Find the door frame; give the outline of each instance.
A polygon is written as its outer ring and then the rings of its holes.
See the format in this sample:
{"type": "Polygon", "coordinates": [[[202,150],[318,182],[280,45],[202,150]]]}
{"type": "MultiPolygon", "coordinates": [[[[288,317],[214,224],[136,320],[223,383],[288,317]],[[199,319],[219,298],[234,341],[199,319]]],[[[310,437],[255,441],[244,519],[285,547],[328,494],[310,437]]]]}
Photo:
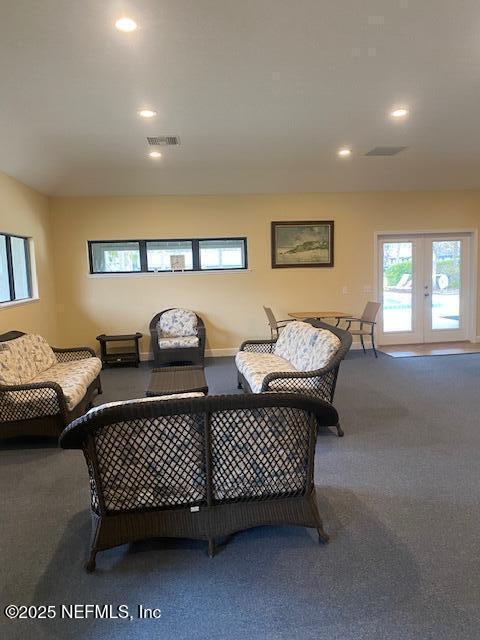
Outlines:
{"type": "Polygon", "coordinates": [[[373,260],[373,291],[376,301],[381,301],[381,295],[378,269],[379,255],[379,237],[389,237],[416,236],[467,235],[470,237],[469,263],[469,280],[467,288],[467,293],[469,301],[466,320],[466,340],[474,343],[480,341],[480,336],[476,336],[477,318],[477,306],[478,254],[478,228],[444,228],[440,229],[409,229],[378,231],[374,231],[373,236],[374,243],[373,260]]]}

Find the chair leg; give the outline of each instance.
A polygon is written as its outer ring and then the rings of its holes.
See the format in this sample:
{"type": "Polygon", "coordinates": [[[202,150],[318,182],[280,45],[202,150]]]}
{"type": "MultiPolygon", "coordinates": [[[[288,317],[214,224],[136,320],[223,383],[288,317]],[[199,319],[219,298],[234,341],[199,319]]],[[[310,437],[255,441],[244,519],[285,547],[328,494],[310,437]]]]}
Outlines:
{"type": "Polygon", "coordinates": [[[329,536],[324,530],[322,525],[321,523],[318,527],[317,525],[317,530],[319,541],[320,542],[326,545],[329,541],[329,536]]]}
{"type": "Polygon", "coordinates": [[[379,358],[378,357],[375,345],[373,330],[371,336],[372,347],[374,352],[375,358],[379,358]]]}
{"type": "Polygon", "coordinates": [[[365,352],[366,354],[366,351],[364,341],[363,335],[360,335],[360,339],[364,354],[365,352]]]}
{"type": "Polygon", "coordinates": [[[344,436],[344,432],[341,426],[339,421],[336,426],[337,432],[338,437],[342,437],[344,436]]]}
{"type": "Polygon", "coordinates": [[[209,538],[208,541],[208,554],[210,558],[213,558],[215,553],[215,543],[214,538],[209,538]]]}
{"type": "Polygon", "coordinates": [[[88,560],[85,564],[85,568],[88,573],[92,573],[95,571],[96,565],[96,557],[97,551],[93,550],[91,550],[90,556],[88,560]]]}

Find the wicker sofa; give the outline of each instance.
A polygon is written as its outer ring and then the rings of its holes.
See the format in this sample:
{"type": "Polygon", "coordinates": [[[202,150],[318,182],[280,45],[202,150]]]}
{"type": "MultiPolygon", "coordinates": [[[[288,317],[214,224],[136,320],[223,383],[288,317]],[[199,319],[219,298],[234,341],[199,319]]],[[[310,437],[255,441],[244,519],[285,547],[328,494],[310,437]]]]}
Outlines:
{"type": "Polygon", "coordinates": [[[88,347],[79,347],[63,349],[50,347],[42,336],[14,331],[0,335],[0,439],[22,436],[53,436],[58,437],[67,424],[85,412],[89,407],[96,392],[101,393],[100,371],[102,366],[94,351],[88,347]]]}
{"type": "Polygon", "coordinates": [[[205,348],[205,327],[203,321],[196,313],[188,309],[172,308],[163,311],[155,315],[150,322],[151,346],[154,358],[155,366],[159,367],[171,364],[188,364],[203,365],[205,348]]]}
{"type": "MultiPolygon", "coordinates": [[[[351,335],[346,331],[325,323],[313,319],[305,322],[293,322],[286,324],[277,340],[248,340],[242,343],[236,357],[239,387],[248,393],[261,393],[269,391],[295,393],[314,397],[332,403],[340,364],[350,349],[352,341],[351,335]]],[[[344,435],[339,422],[336,426],[339,437],[344,435]]]]}
{"type": "Polygon", "coordinates": [[[114,403],[97,407],[68,426],[59,439],[63,449],[83,449],[89,474],[91,494],[92,534],[87,571],[94,571],[97,552],[136,540],[157,537],[186,537],[208,541],[209,556],[214,554],[215,538],[260,525],[289,524],[316,528],[321,541],[327,541],[315,500],[314,467],[316,424],[335,425],[339,419],[335,409],[326,402],[294,394],[252,394],[225,396],[156,398],[114,403]]]}

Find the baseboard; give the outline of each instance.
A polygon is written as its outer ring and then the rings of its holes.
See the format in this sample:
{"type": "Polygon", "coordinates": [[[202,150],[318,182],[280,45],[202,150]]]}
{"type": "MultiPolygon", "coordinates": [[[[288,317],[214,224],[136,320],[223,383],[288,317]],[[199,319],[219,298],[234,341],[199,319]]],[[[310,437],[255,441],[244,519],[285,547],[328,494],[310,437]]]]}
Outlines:
{"type": "Polygon", "coordinates": [[[211,349],[206,349],[205,353],[206,357],[228,357],[235,356],[238,351],[238,347],[234,348],[211,349]]]}
{"type": "MultiPolygon", "coordinates": [[[[205,354],[206,357],[230,357],[235,356],[238,351],[238,348],[232,348],[206,349],[205,354]]],[[[153,361],[153,352],[140,352],[140,361],[153,361]]],[[[360,342],[353,342],[350,350],[361,350],[362,348],[360,342]]],[[[478,340],[480,343],[480,336],[478,340]]]]}
{"type": "MultiPolygon", "coordinates": [[[[206,357],[228,357],[235,356],[238,351],[238,347],[236,348],[208,349],[206,349],[205,354],[206,357]]],[[[153,352],[140,352],[140,361],[153,361],[153,352]]]]}

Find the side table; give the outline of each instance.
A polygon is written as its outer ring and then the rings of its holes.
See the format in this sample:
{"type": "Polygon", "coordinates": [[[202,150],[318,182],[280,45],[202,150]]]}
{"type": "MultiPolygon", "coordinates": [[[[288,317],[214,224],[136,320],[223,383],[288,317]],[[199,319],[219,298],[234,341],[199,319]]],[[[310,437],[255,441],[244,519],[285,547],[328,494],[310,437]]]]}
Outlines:
{"type": "Polygon", "coordinates": [[[138,332],[134,334],[116,335],[110,335],[102,334],[96,337],[100,344],[101,354],[101,359],[104,367],[110,365],[131,365],[138,367],[140,362],[139,345],[139,340],[143,334],[138,332]],[[113,345],[108,343],[114,343],[113,345]]]}

